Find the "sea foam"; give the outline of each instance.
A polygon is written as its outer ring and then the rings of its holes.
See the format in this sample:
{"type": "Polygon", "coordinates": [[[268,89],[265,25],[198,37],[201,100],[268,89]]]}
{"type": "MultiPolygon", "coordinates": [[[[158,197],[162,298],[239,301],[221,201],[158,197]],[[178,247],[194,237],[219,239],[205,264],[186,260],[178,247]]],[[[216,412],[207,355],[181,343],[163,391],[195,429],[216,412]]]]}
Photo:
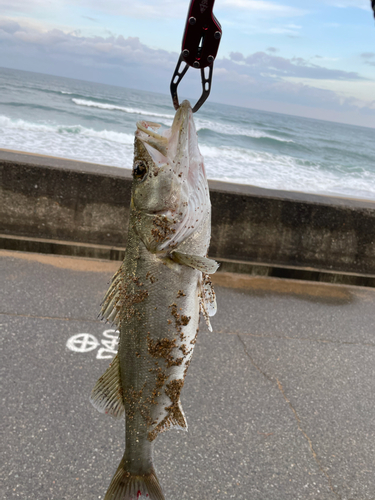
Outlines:
{"type": "MultiPolygon", "coordinates": [[[[201,143],[200,148],[209,178],[244,184],[250,184],[266,188],[321,193],[331,193],[375,199],[375,172],[347,171],[340,165],[329,170],[318,162],[287,155],[252,149],[226,146],[209,146],[201,143]]],[[[29,122],[21,119],[13,120],[6,116],[0,114],[0,147],[44,154],[51,154],[62,157],[132,169],[134,134],[111,131],[105,129],[96,130],[78,125],[64,125],[29,122]]]]}
{"type": "Polygon", "coordinates": [[[223,134],[235,136],[245,136],[253,138],[269,138],[277,141],[289,143],[293,143],[294,140],[285,138],[271,134],[262,131],[257,129],[251,128],[245,125],[240,126],[240,125],[225,124],[197,118],[195,121],[197,131],[201,131],[208,130],[223,134]]]}
{"type": "MultiPolygon", "coordinates": [[[[225,106],[209,101],[194,116],[201,149],[209,177],[224,180],[276,189],[355,196],[375,200],[375,175],[373,130],[255,110],[242,107],[225,106]]],[[[170,96],[115,87],[30,73],[27,79],[13,70],[0,73],[2,100],[0,123],[0,147],[52,155],[127,168],[132,168],[134,132],[137,120],[157,121],[164,127],[170,126],[175,115],[170,96]]]]}
{"type": "Polygon", "coordinates": [[[63,134],[69,135],[77,135],[89,137],[93,137],[123,144],[133,144],[134,136],[130,134],[117,132],[104,129],[99,131],[81,126],[82,125],[57,125],[28,122],[21,119],[13,120],[6,116],[0,115],[0,129],[3,128],[3,135],[6,129],[11,130],[16,130],[33,131],[36,133],[63,134]]]}
{"type": "Polygon", "coordinates": [[[105,103],[73,98],[72,101],[76,104],[80,106],[95,107],[101,109],[109,110],[120,111],[131,114],[136,114],[145,116],[149,116],[161,118],[166,118],[172,121],[174,117],[173,115],[157,113],[155,112],[143,110],[135,108],[126,107],[105,103]]]}
{"type": "Polygon", "coordinates": [[[199,146],[204,159],[208,178],[241,184],[248,184],[271,189],[296,191],[325,194],[340,193],[344,195],[364,198],[375,199],[375,173],[364,176],[343,175],[342,169],[328,171],[317,162],[299,159],[291,156],[251,150],[241,148],[219,147],[199,146]]]}

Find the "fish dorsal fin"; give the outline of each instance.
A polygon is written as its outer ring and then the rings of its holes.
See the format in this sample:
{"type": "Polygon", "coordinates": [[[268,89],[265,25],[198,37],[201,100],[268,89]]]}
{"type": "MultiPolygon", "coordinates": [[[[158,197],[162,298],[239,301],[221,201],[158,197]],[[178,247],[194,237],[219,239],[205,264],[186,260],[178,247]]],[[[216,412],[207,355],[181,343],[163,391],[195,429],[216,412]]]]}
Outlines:
{"type": "Polygon", "coordinates": [[[120,319],[119,315],[122,303],[121,298],[121,287],[124,277],[123,267],[121,266],[112,279],[108,290],[105,296],[101,305],[101,310],[100,314],[102,318],[120,327],[120,319]]]}
{"type": "Polygon", "coordinates": [[[120,376],[120,366],[118,356],[117,354],[106,371],[98,380],[92,391],[90,398],[90,401],[99,412],[110,415],[115,418],[121,418],[125,410],[122,395],[120,376]]]}
{"type": "Polygon", "coordinates": [[[186,254],[178,251],[174,251],[169,255],[174,261],[182,265],[185,265],[191,267],[200,271],[207,274],[211,274],[215,273],[219,266],[217,262],[211,259],[197,255],[186,254]]]}
{"type": "Polygon", "coordinates": [[[204,317],[206,323],[209,330],[212,332],[212,328],[209,317],[211,317],[215,315],[217,311],[216,295],[211,281],[209,275],[203,272],[202,278],[200,298],[200,311],[204,317]]]}

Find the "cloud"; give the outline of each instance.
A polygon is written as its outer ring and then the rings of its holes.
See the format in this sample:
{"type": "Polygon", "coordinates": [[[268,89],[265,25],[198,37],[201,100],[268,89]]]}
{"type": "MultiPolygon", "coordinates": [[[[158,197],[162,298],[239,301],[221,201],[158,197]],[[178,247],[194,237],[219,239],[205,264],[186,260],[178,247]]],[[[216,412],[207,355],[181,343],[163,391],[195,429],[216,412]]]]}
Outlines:
{"type": "Polygon", "coordinates": [[[10,35],[15,33],[16,32],[20,29],[20,25],[16,22],[10,19],[0,19],[0,30],[1,30],[10,35]]]}
{"type": "Polygon", "coordinates": [[[97,23],[100,22],[96,19],[92,17],[84,15],[81,16],[81,17],[89,20],[93,22],[97,23]]]}
{"type": "Polygon", "coordinates": [[[223,68],[220,61],[218,64],[219,68],[215,72],[215,86],[220,81],[222,88],[226,90],[226,94],[231,95],[235,90],[236,96],[242,96],[245,103],[250,99],[257,99],[264,102],[273,102],[282,104],[284,108],[284,113],[288,109],[288,105],[293,106],[298,105],[313,108],[324,109],[327,114],[331,111],[343,113],[346,112],[364,113],[375,116],[375,111],[374,102],[368,102],[352,97],[344,98],[332,90],[318,88],[302,83],[297,83],[289,81],[272,79],[263,79],[259,77],[238,73],[234,69],[223,68]]]}
{"type": "MultiPolygon", "coordinates": [[[[1,0],[1,9],[3,13],[11,11],[22,11],[20,12],[28,11],[32,11],[38,8],[44,8],[48,7],[45,0],[1,0]]],[[[60,0],[54,1],[55,6],[62,3],[60,0]]]]}
{"type": "MultiPolygon", "coordinates": [[[[186,15],[188,6],[186,0],[160,0],[157,2],[154,0],[139,0],[135,1],[127,0],[117,1],[119,0],[55,0],[51,1],[41,0],[1,0],[1,7],[2,13],[22,12],[26,14],[34,11],[37,9],[50,10],[56,13],[56,9],[87,8],[98,13],[105,13],[141,19],[184,19],[186,15]]],[[[220,12],[225,13],[229,16],[246,12],[260,16],[267,16],[267,18],[293,17],[305,15],[307,11],[300,8],[297,8],[271,1],[265,0],[222,0],[214,5],[215,12],[220,12]]]]}
{"type": "Polygon", "coordinates": [[[364,10],[369,11],[371,10],[370,5],[370,0],[324,0],[324,4],[325,3],[334,7],[341,8],[356,8],[364,10]]]}
{"type": "Polygon", "coordinates": [[[269,28],[264,31],[265,33],[286,35],[293,38],[301,36],[300,35],[300,31],[303,27],[298,25],[292,24],[288,24],[286,25],[278,25],[277,27],[273,27],[269,28]]]}
{"type": "Polygon", "coordinates": [[[244,57],[242,53],[238,52],[231,52],[230,55],[230,59],[234,61],[239,62],[244,60],[244,57]]]}
{"type": "MultiPolygon", "coordinates": [[[[187,4],[186,0],[160,0],[156,3],[155,0],[137,0],[136,2],[128,0],[123,0],[121,3],[116,0],[63,0],[66,4],[77,5],[81,6],[85,5],[103,12],[109,12],[130,17],[143,18],[150,18],[154,19],[161,18],[167,19],[172,18],[185,18],[187,10],[187,4]]],[[[215,12],[226,12],[232,15],[235,10],[238,13],[245,12],[249,12],[253,14],[265,15],[269,18],[282,17],[294,17],[303,15],[308,11],[298,8],[296,8],[270,1],[264,0],[222,0],[214,5],[215,12]]],[[[19,3],[23,0],[17,0],[19,3]]]]}
{"type": "Polygon", "coordinates": [[[301,9],[299,9],[285,5],[273,2],[260,0],[222,0],[219,8],[233,8],[245,11],[256,12],[262,12],[267,13],[268,16],[277,17],[291,17],[304,15],[308,11],[301,9]]]}
{"type": "Polygon", "coordinates": [[[326,114],[330,111],[342,113],[344,112],[365,113],[369,115],[375,115],[375,111],[371,102],[344,95],[328,88],[317,88],[312,84],[295,81],[295,79],[309,79],[309,81],[316,81],[318,86],[320,80],[324,83],[328,80],[332,82],[359,82],[367,80],[356,73],[330,69],[315,65],[302,58],[296,57],[289,59],[259,52],[245,56],[239,52],[230,53],[230,58],[217,61],[217,69],[215,73],[215,86],[219,80],[228,95],[234,92],[238,96],[246,96],[245,103],[251,98],[264,102],[268,101],[279,103],[287,108],[288,104],[292,106],[308,106],[312,108],[324,109],[326,114]]]}
{"type": "Polygon", "coordinates": [[[373,66],[375,67],[375,53],[369,52],[365,53],[362,53],[361,56],[364,60],[365,59],[364,63],[368,65],[373,66]]]}
{"type": "Polygon", "coordinates": [[[35,21],[38,17],[45,22],[49,14],[52,19],[56,21],[63,9],[67,0],[0,0],[1,15],[13,15],[29,17],[35,16],[35,21]]]}
{"type": "Polygon", "coordinates": [[[275,53],[279,51],[277,48],[273,47],[269,47],[265,50],[268,52],[275,53]]]}
{"type": "Polygon", "coordinates": [[[185,0],[159,0],[159,3],[152,0],[139,0],[135,2],[128,0],[124,0],[120,2],[117,0],[19,0],[0,0],[1,6],[1,12],[11,14],[15,12],[21,12],[27,15],[39,10],[52,13],[56,17],[56,12],[78,8],[78,9],[87,8],[91,11],[95,11],[99,13],[104,13],[117,15],[124,15],[128,17],[141,18],[150,18],[154,19],[161,18],[185,18],[187,7],[185,0]]]}
{"type": "Polygon", "coordinates": [[[316,59],[318,59],[323,62],[326,61],[338,61],[339,59],[340,58],[327,57],[325,56],[315,55],[310,58],[310,61],[316,59]]]}
{"type": "MultiPolygon", "coordinates": [[[[66,32],[56,29],[45,31],[36,27],[27,26],[8,19],[0,19],[0,65],[16,67],[14,61],[21,61],[19,68],[77,78],[127,86],[146,90],[166,92],[178,58],[177,53],[151,48],[141,42],[139,38],[109,35],[105,36],[83,36],[76,32],[66,32]]],[[[342,111],[367,109],[367,113],[374,113],[371,103],[353,99],[343,99],[334,91],[317,88],[312,85],[287,81],[288,78],[307,78],[317,80],[357,81],[364,80],[358,73],[329,69],[313,64],[302,58],[296,57],[289,59],[262,52],[257,52],[246,56],[239,52],[232,52],[229,58],[218,59],[215,63],[213,93],[220,101],[238,103],[251,97],[281,103],[286,111],[288,105],[300,105],[342,111]]],[[[199,95],[200,89],[199,72],[191,69],[184,78],[182,87],[187,84],[187,96],[199,95]]]]}
{"type": "Polygon", "coordinates": [[[63,56],[68,60],[71,58],[79,60],[83,56],[86,63],[110,65],[108,64],[121,65],[128,64],[142,66],[169,65],[177,60],[177,53],[173,54],[162,49],[152,49],[141,43],[139,38],[129,37],[125,39],[122,35],[105,37],[95,36],[90,37],[82,36],[77,31],[68,33],[58,29],[43,31],[26,25],[22,26],[13,20],[0,19],[0,43],[11,46],[14,51],[25,51],[25,55],[52,54],[63,56]]]}
{"type": "MultiPolygon", "coordinates": [[[[276,78],[289,77],[295,77],[328,80],[364,80],[358,73],[326,68],[312,63],[302,58],[296,58],[288,59],[278,56],[271,55],[264,52],[257,52],[246,57],[237,51],[236,53],[231,53],[230,58],[232,63],[231,68],[243,73],[252,74],[260,74],[266,77],[276,78]],[[233,64],[239,67],[234,69],[233,64]],[[241,62],[240,65],[235,63],[241,62]]],[[[228,62],[228,68],[230,63],[228,62]]]]}
{"type": "Polygon", "coordinates": [[[126,16],[127,18],[146,19],[185,19],[187,12],[187,5],[185,0],[160,0],[157,2],[154,0],[139,0],[135,1],[127,0],[117,1],[119,0],[62,0],[66,6],[85,7],[93,11],[95,10],[98,14],[103,13],[119,16],[126,16]]]}

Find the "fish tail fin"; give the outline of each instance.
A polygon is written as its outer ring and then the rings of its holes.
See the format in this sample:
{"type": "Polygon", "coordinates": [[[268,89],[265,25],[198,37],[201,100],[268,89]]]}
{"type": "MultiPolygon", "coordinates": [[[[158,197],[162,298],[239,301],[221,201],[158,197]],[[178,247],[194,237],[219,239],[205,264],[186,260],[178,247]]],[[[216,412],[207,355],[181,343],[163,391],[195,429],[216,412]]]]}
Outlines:
{"type": "Polygon", "coordinates": [[[144,474],[133,474],[126,470],[125,460],[123,458],[115,474],[112,479],[104,500],[166,500],[154,469],[152,468],[144,474]]]}

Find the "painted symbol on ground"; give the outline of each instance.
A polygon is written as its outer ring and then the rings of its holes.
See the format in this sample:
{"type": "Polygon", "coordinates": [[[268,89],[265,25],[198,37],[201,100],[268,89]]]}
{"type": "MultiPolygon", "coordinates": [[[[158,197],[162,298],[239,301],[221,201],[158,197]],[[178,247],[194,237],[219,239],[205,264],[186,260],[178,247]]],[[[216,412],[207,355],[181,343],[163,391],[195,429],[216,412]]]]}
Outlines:
{"type": "Polygon", "coordinates": [[[90,352],[98,347],[99,343],[96,338],[92,335],[88,333],[80,333],[75,335],[68,339],[66,346],[71,350],[75,352],[90,352]]]}
{"type": "Polygon", "coordinates": [[[119,332],[113,329],[103,331],[103,336],[107,338],[101,340],[101,342],[104,347],[99,348],[96,358],[99,359],[103,359],[110,358],[114,357],[117,353],[118,345],[118,338],[119,332]]]}
{"type": "Polygon", "coordinates": [[[69,350],[80,353],[86,353],[94,350],[99,346],[96,356],[97,359],[111,359],[116,355],[118,346],[118,336],[119,332],[113,329],[103,331],[103,337],[100,341],[93,335],[89,333],[79,333],[74,335],[67,340],[66,346],[69,350]]]}

